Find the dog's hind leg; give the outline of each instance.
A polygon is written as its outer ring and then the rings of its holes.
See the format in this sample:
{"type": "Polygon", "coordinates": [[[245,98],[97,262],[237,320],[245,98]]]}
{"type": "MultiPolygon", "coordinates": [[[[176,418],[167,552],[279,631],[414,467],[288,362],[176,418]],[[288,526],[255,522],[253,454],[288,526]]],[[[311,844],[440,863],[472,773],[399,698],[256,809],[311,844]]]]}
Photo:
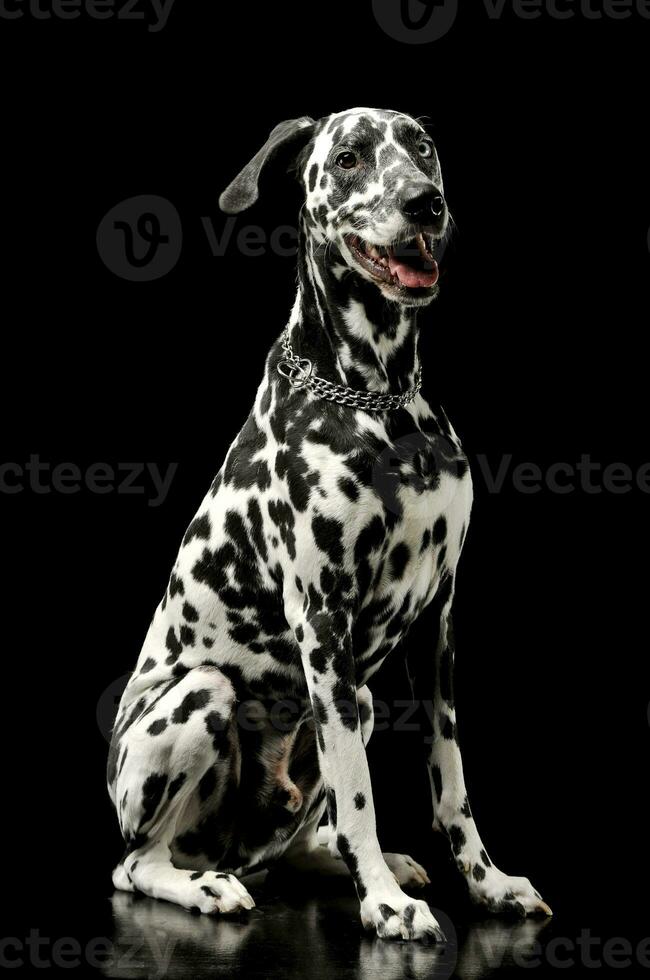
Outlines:
{"type": "Polygon", "coordinates": [[[127,854],[112,876],[115,888],[136,889],[151,897],[163,899],[206,914],[253,908],[254,901],[235,876],[210,870],[196,871],[174,867],[171,846],[176,834],[179,818],[191,797],[203,787],[209,787],[211,812],[217,813],[222,798],[233,778],[238,782],[239,752],[234,713],[235,695],[230,681],[214,666],[203,664],[168,685],[121,734],[117,729],[120,760],[114,787],[115,800],[122,832],[127,844],[127,854]]]}

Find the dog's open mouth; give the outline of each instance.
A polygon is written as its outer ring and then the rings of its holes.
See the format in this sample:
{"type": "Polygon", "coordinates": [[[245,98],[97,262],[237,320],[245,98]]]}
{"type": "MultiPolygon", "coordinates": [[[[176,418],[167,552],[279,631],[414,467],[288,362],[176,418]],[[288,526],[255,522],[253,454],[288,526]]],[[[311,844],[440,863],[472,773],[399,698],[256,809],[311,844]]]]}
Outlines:
{"type": "Polygon", "coordinates": [[[433,237],[420,232],[410,240],[387,246],[374,245],[353,234],[345,235],[345,240],[355,260],[374,277],[397,288],[416,289],[430,289],[436,284],[439,277],[438,265],[432,253],[433,246],[433,237]]]}

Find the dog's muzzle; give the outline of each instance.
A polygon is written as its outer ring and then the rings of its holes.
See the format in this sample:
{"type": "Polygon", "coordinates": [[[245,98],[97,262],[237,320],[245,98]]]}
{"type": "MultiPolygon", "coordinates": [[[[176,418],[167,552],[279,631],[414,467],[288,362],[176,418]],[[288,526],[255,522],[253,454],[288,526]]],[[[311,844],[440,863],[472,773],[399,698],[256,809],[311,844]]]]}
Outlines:
{"type": "Polygon", "coordinates": [[[435,237],[425,232],[420,232],[411,239],[386,246],[374,244],[366,241],[356,234],[346,235],[345,240],[355,261],[374,277],[391,286],[403,289],[432,289],[437,283],[439,276],[439,267],[432,251],[435,246],[435,237]]]}

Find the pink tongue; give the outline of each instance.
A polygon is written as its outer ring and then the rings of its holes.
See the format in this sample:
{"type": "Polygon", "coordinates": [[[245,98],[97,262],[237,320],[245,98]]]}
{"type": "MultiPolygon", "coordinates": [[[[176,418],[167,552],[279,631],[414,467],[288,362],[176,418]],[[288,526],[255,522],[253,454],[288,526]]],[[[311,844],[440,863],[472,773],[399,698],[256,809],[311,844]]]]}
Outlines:
{"type": "Polygon", "coordinates": [[[389,255],[388,260],[389,269],[392,275],[396,276],[401,284],[409,288],[419,288],[432,286],[437,282],[439,275],[439,271],[437,263],[433,261],[431,269],[425,270],[416,269],[401,261],[393,255],[389,255]]]}

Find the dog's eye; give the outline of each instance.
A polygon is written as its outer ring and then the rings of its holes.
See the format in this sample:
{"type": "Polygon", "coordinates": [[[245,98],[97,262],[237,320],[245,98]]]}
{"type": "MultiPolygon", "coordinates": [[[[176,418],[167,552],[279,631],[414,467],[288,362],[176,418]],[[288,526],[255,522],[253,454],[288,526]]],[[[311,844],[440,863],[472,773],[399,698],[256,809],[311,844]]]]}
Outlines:
{"type": "Polygon", "coordinates": [[[425,158],[430,158],[433,154],[433,145],[429,142],[423,139],[418,145],[418,151],[420,155],[425,158]]]}
{"type": "Polygon", "coordinates": [[[342,169],[349,170],[354,168],[357,163],[357,157],[353,152],[347,151],[338,155],[336,159],[336,164],[342,169]]]}

